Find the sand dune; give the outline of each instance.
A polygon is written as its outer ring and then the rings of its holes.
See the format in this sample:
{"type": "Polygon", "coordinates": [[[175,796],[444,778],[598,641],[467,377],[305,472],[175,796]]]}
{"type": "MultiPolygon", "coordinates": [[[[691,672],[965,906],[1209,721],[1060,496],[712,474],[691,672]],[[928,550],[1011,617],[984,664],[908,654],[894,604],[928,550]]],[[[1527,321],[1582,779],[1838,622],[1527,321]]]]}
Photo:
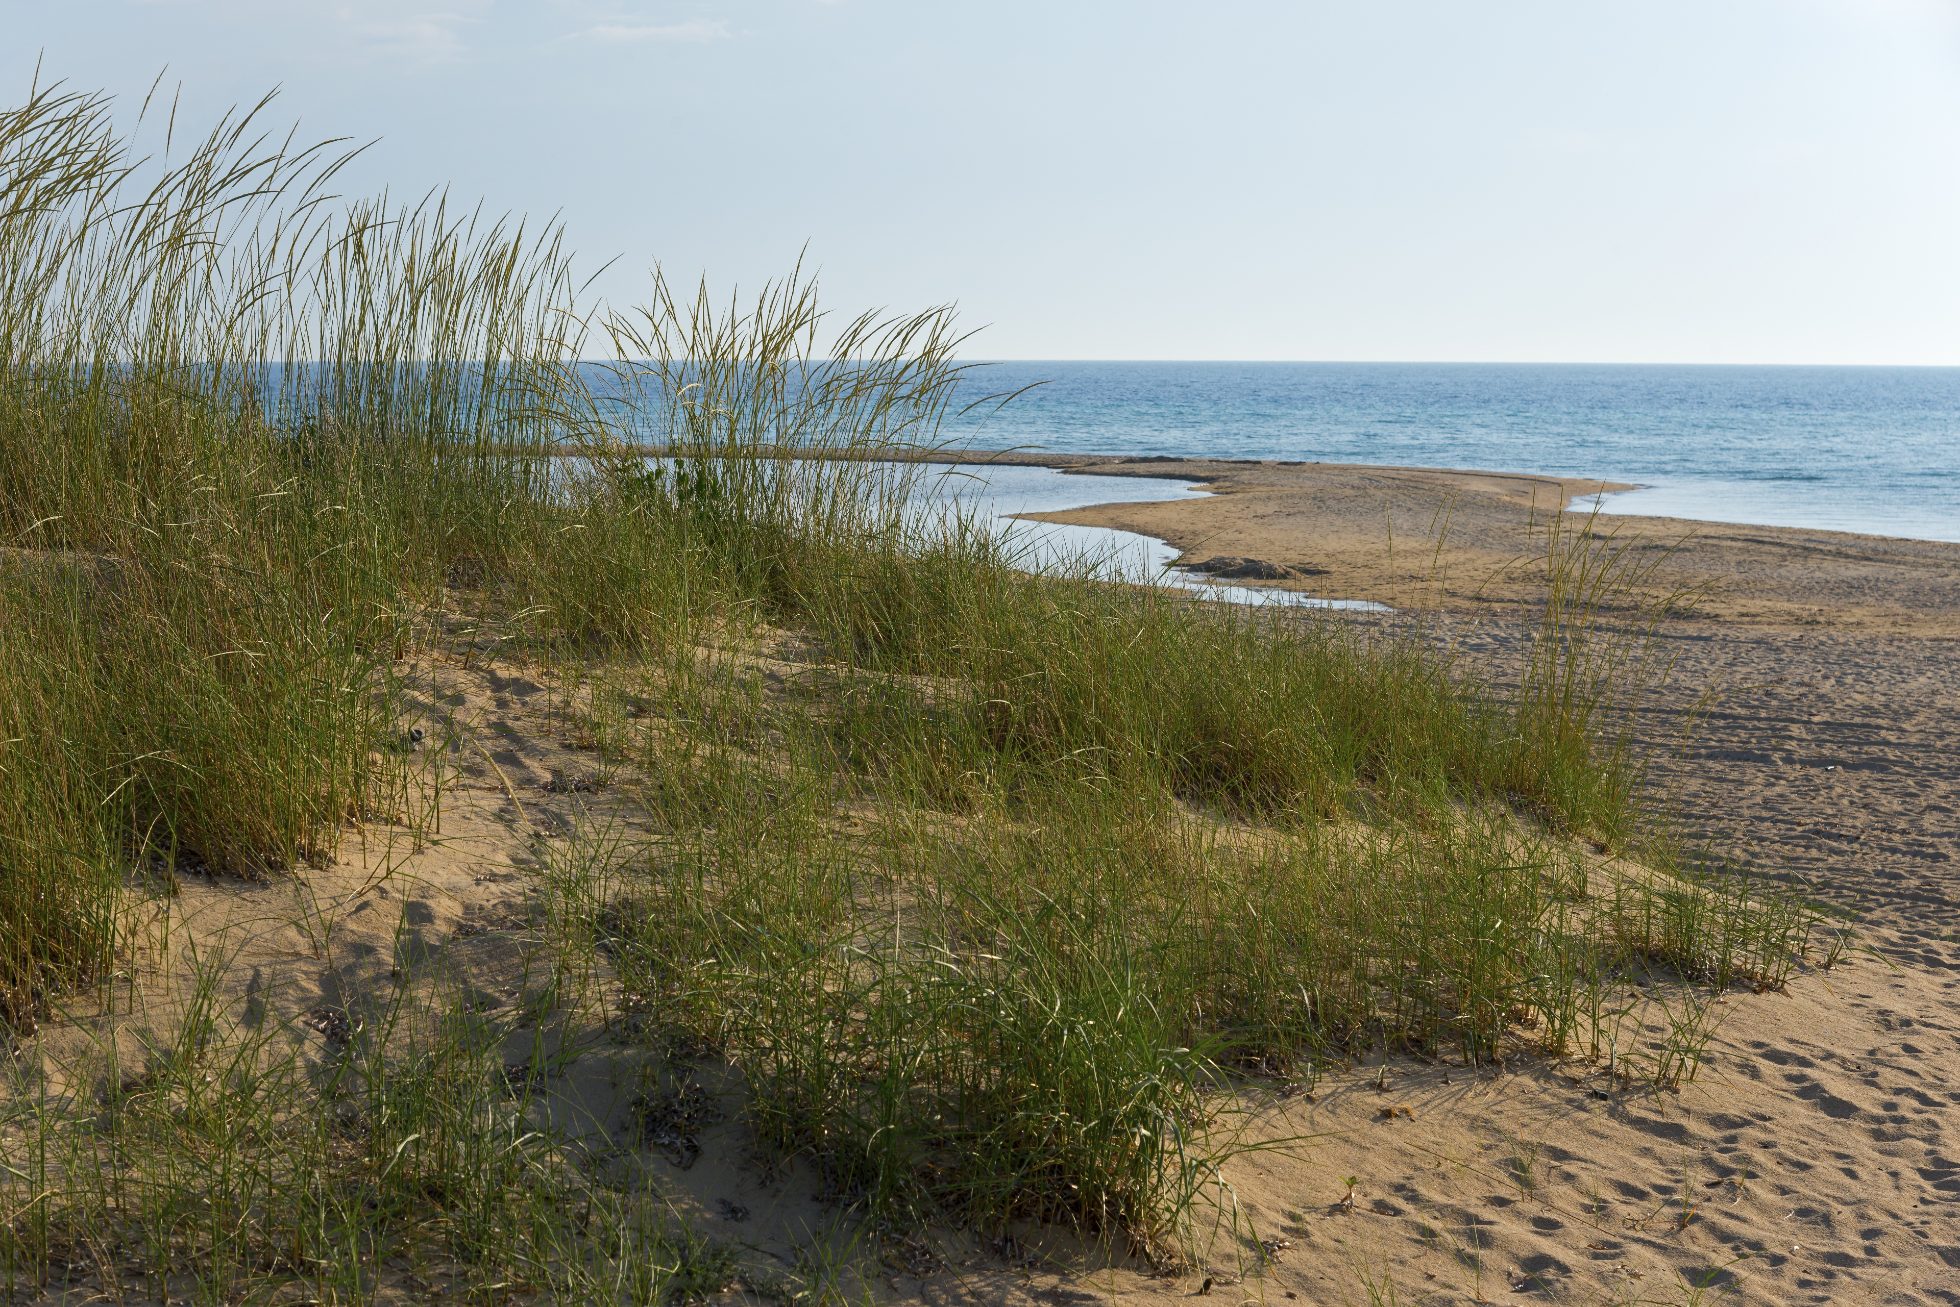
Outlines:
{"type": "MultiPolygon", "coordinates": [[[[1857,948],[1828,970],[1813,965],[1781,993],[1732,992],[1717,1003],[1700,1074],[1672,1092],[1585,1062],[1476,1068],[1395,1058],[1330,1074],[1308,1086],[1246,1090],[1231,1119],[1253,1149],[1226,1165],[1208,1263],[1176,1279],[1033,1230],[1006,1242],[949,1234],[938,1247],[865,1265],[861,1285],[880,1299],[937,1303],[1213,1300],[1324,1303],[1960,1303],[1960,857],[1960,704],[1952,664],[1960,636],[1960,546],[1724,527],[1628,520],[1622,538],[1671,553],[1666,583],[1707,584],[1707,596],[1657,631],[1671,686],[1643,705],[1637,726],[1670,809],[1690,832],[1758,874],[1797,884],[1858,923],[1857,948]],[[1680,732],[1708,687],[1718,692],[1685,745],[1680,732]]],[[[453,781],[439,832],[419,846],[376,831],[337,866],[266,886],[194,883],[162,904],[123,1012],[163,1011],[189,971],[183,941],[225,942],[232,999],[317,1032],[319,1057],[331,1054],[334,1014],[354,1020],[385,995],[398,968],[441,960],[490,1009],[522,1003],[548,973],[532,901],[538,869],[572,830],[635,819],[580,779],[590,766],[543,680],[519,668],[475,663],[417,670],[431,713],[454,714],[453,781]]],[[[1068,519],[1159,534],[1195,555],[1270,560],[1285,585],[1396,604],[1396,615],[1348,619],[1420,628],[1500,674],[1521,656],[1533,611],[1530,522],[1584,487],[1541,479],[1351,468],[1095,463],[1096,470],[1203,476],[1221,493],[1208,500],[1081,510],[1068,519]]],[[[711,1231],[759,1265],[790,1267],[800,1246],[834,1219],[812,1174],[755,1169],[739,1117],[740,1086],[708,1066],[697,1072],[704,1110],[641,1151],[643,1164],[711,1231]]],[[[638,1132],[645,1059],[598,1044],[543,1095],[553,1125],[603,1146],[638,1132]]],[[[1660,983],[1622,992],[1636,1051],[1663,1039],[1676,994],[1660,983]]],[[[101,1037],[102,1025],[78,1010],[42,1034],[55,1060],[101,1037]]]]}

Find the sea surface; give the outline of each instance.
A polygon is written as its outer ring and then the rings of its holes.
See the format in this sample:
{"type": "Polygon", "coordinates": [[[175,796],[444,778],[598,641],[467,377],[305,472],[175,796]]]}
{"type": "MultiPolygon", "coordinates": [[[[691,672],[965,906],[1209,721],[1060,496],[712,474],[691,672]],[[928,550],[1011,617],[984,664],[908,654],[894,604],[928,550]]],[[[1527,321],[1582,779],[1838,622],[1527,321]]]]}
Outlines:
{"type": "Polygon", "coordinates": [[[946,435],[973,448],[1345,462],[1549,473],[1636,484],[1640,489],[1604,497],[1602,511],[1960,541],[1960,368],[1444,364],[1015,362],[978,367],[965,383],[970,398],[1036,387],[998,409],[988,404],[949,425],[946,435]]]}

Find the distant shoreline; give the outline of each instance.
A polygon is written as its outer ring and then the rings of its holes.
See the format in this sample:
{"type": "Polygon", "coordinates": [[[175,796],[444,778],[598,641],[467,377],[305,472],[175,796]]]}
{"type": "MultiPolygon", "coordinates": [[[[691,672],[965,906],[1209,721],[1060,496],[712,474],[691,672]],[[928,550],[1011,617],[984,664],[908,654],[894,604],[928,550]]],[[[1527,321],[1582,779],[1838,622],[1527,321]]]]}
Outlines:
{"type": "MultiPolygon", "coordinates": [[[[1271,475],[1299,474],[1307,485],[1326,475],[1412,476],[1423,480],[1454,479],[1466,487],[1487,489],[1501,482],[1529,490],[1528,501],[1545,510],[1556,495],[1560,511],[1575,511],[1573,500],[1661,488],[1649,483],[1560,474],[1413,464],[1382,464],[1311,460],[1245,459],[1177,455],[1047,451],[1034,449],[903,448],[874,452],[811,452],[779,447],[770,453],[776,457],[955,465],[1043,467],[1063,472],[1119,477],[1162,477],[1208,484],[1251,475],[1269,482],[1271,475]]],[[[1678,529],[1787,533],[1949,548],[1960,553],[1960,542],[1832,527],[1718,520],[1700,517],[1608,510],[1602,514],[1614,523],[1667,523],[1678,529]]],[[[626,445],[614,447],[646,458],[671,454],[670,446],[626,445]]],[[[559,457],[583,457],[582,449],[564,448],[553,451],[559,457]]]]}
{"type": "MultiPolygon", "coordinates": [[[[1056,452],[1023,449],[911,448],[861,452],[825,451],[816,453],[777,446],[768,455],[785,459],[818,458],[828,460],[962,465],[1043,467],[1065,472],[1140,478],[1160,477],[1204,482],[1237,469],[1317,469],[1364,472],[1408,473],[1490,480],[1507,480],[1555,489],[1563,496],[1562,509],[1575,497],[1645,488],[1641,484],[1582,477],[1462,468],[1339,463],[1314,460],[1274,460],[1056,452]],[[1206,475],[1196,476],[1170,469],[1208,468],[1206,475]]],[[[614,448],[645,457],[671,456],[672,446],[625,445],[614,448]]],[[[557,457],[581,458],[586,452],[575,447],[554,450],[557,457]]]]}
{"type": "MultiPolygon", "coordinates": [[[[1136,504],[1111,503],[1037,516],[1046,520],[1127,530],[1168,541],[1191,564],[1216,556],[1260,559],[1310,572],[1316,579],[1290,588],[1326,588],[1398,607],[1488,612],[1493,604],[1532,602],[1543,583],[1527,562],[1542,555],[1545,523],[1555,512],[1572,512],[1575,499],[1635,488],[1627,483],[1523,473],[1329,463],[1007,454],[996,460],[1109,476],[1160,476],[1202,484],[1212,493],[1205,498],[1136,504]]],[[[1660,574],[1682,587],[1706,590],[1695,609],[1701,615],[1750,624],[1848,627],[1960,637],[1960,543],[1805,528],[1736,524],[1625,514],[1602,517],[1602,530],[1633,552],[1666,555],[1660,574]]],[[[971,451],[945,462],[983,461],[971,451]]]]}

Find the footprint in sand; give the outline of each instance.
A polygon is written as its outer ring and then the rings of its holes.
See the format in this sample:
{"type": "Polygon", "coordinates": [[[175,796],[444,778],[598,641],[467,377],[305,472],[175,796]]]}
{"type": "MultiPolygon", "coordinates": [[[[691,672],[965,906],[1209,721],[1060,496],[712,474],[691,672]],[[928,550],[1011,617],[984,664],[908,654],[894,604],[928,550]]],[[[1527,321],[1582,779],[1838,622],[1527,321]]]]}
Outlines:
{"type": "Polygon", "coordinates": [[[1790,1075],[1785,1080],[1792,1085],[1796,1097],[1812,1104],[1834,1119],[1843,1120],[1859,1115],[1860,1109],[1850,1101],[1832,1093],[1807,1075],[1790,1075]]]}

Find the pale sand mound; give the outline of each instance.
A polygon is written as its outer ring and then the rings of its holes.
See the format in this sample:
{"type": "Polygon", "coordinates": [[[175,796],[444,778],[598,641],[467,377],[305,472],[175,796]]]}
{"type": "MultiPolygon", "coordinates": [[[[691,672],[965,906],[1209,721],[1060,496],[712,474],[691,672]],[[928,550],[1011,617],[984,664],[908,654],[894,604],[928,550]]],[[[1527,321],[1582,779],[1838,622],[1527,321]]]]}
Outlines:
{"type": "MultiPolygon", "coordinates": [[[[1222,1175],[1242,1225],[1217,1231],[1206,1268],[1172,1281],[1120,1264],[1033,1232],[1008,1245],[946,1233],[937,1251],[866,1265],[864,1279],[881,1297],[936,1302],[1170,1301],[1198,1293],[1229,1302],[1690,1302],[1701,1287],[1741,1302],[1955,1302],[1960,1276],[1960,971],[1916,945],[1911,967],[1887,965],[1903,942],[1884,931],[1867,940],[1880,954],[1798,977],[1787,994],[1730,994],[1699,1078],[1675,1093],[1613,1081],[1598,1065],[1527,1062],[1504,1071],[1393,1060],[1325,1078],[1307,1094],[1251,1093],[1240,1102],[1244,1142],[1279,1146],[1235,1158],[1222,1175]]],[[[237,948],[230,984],[274,1016],[311,1024],[337,1010],[357,1021],[385,997],[397,966],[462,975],[482,1005],[502,1009],[534,997],[550,969],[533,906],[538,869],[576,824],[632,818],[588,783],[591,764],[539,680],[494,669],[439,669],[429,708],[455,713],[454,779],[440,833],[419,851],[380,836],[303,885],[189,884],[172,908],[176,937],[237,948]]],[[[551,1124],[594,1145],[624,1145],[712,1235],[738,1245],[751,1265],[789,1270],[811,1238],[848,1239],[808,1171],[761,1172],[740,1122],[740,1083],[710,1065],[665,1078],[649,1103],[647,1054],[598,1039],[562,1078],[542,1087],[551,1124]]]]}
{"type": "Polygon", "coordinates": [[[1322,1136],[1293,1155],[1245,1159],[1231,1175],[1265,1235],[1294,1241],[1267,1279],[1309,1301],[1363,1301],[1361,1282],[1393,1283],[1401,1303],[1542,1297],[1567,1302],[1687,1302],[1696,1288],[1726,1288],[1738,1302],[1960,1302],[1960,968],[1897,968],[1865,958],[1852,966],[1799,978],[1787,995],[1733,995],[1699,1078],[1676,1094],[1616,1088],[1590,1067],[1532,1067],[1510,1075],[1391,1065],[1385,1092],[1367,1070],[1322,1086],[1317,1103],[1281,1107],[1272,1125],[1322,1136]],[[1347,1175],[1357,1178],[1353,1208],[1340,1207],[1347,1175]]]}
{"type": "MultiPolygon", "coordinates": [[[[1565,507],[1573,497],[1618,487],[1602,482],[1517,474],[1210,460],[1130,460],[1085,456],[1018,458],[1095,474],[1174,477],[1203,482],[1211,497],[1158,503],[1106,504],[1034,517],[1129,530],[1165,539],[1194,558],[1222,555],[1281,560],[1310,559],[1327,574],[1285,586],[1329,596],[1367,599],[1428,612],[1479,612],[1528,600],[1542,592],[1542,570],[1519,564],[1544,554],[1528,527],[1565,507]]],[[[1672,583],[1713,587],[1699,612],[1730,621],[1960,638],[1960,545],[1813,531],[1625,517],[1601,517],[1600,526],[1645,552],[1674,552],[1666,574],[1672,583]]]]}

